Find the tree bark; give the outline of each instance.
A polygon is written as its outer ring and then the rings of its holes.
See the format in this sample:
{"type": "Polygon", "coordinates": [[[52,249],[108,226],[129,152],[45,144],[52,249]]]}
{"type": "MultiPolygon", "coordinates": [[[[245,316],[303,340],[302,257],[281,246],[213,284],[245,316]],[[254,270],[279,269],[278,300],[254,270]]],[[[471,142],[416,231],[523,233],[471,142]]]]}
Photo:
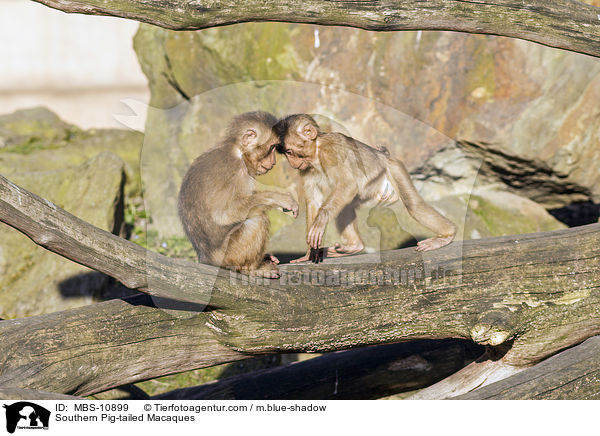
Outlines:
{"type": "Polygon", "coordinates": [[[595,336],[576,346],[562,352],[536,365],[510,377],[455,398],[475,400],[484,399],[546,399],[550,400],[571,399],[600,399],[600,336],[595,336]]]}
{"type": "Polygon", "coordinates": [[[499,35],[523,39],[550,46],[600,57],[600,8],[576,1],[560,0],[530,0],[526,1],[502,0],[493,2],[480,0],[378,1],[369,0],[351,1],[311,0],[300,2],[292,0],[247,0],[243,2],[232,0],[166,0],[162,1],[124,0],[35,0],[48,6],[67,12],[124,17],[175,30],[192,30],[250,21],[275,21],[350,26],[370,30],[386,31],[401,30],[444,30],[499,35]]]}
{"type": "Polygon", "coordinates": [[[286,352],[324,352],[369,345],[423,339],[461,338],[494,348],[504,366],[527,367],[600,332],[600,261],[600,223],[552,232],[461,242],[424,254],[408,249],[328,260],[318,265],[282,265],[282,279],[251,282],[248,278],[198,264],[165,258],[93,227],[40,198],[0,177],[0,220],[20,230],[45,247],[153,295],[194,300],[194,294],[211,295],[208,310],[199,314],[199,305],[185,304],[179,307],[159,299],[111,301],[77,309],[24,319],[0,321],[0,349],[9,350],[0,357],[0,385],[83,395],[164,374],[247,358],[251,354],[286,352]]]}
{"type": "Polygon", "coordinates": [[[208,313],[176,317],[177,313],[157,309],[149,297],[141,296],[122,300],[113,300],[76,309],[21,319],[0,322],[0,348],[4,351],[0,357],[0,386],[31,389],[84,396],[126,384],[159,376],[248,358],[253,356],[238,353],[219,343],[207,325],[208,313]]]}
{"type": "Polygon", "coordinates": [[[50,392],[46,392],[37,390],[10,388],[0,388],[0,400],[83,400],[84,398],[50,392]]]}
{"type": "Polygon", "coordinates": [[[469,341],[451,340],[418,341],[335,352],[301,362],[297,362],[284,366],[257,371],[194,387],[179,389],[156,396],[155,399],[176,400],[207,400],[211,399],[266,400],[286,399],[293,400],[364,399],[375,399],[428,386],[454,373],[478,357],[483,353],[483,348],[469,341]]]}

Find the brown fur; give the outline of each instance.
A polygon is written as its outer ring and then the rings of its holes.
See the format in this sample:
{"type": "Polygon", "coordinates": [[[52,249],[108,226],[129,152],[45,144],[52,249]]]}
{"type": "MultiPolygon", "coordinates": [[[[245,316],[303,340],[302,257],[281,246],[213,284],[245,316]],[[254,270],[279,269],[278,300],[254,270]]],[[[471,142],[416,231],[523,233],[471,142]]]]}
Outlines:
{"type": "Polygon", "coordinates": [[[307,240],[309,252],[297,261],[308,260],[310,249],[319,249],[328,220],[334,219],[341,234],[342,242],[328,249],[327,256],[340,256],[360,252],[364,247],[356,223],[356,209],[359,205],[371,202],[392,203],[402,198],[410,214],[418,221],[436,233],[436,237],[419,242],[417,250],[424,251],[441,247],[451,242],[456,232],[456,226],[437,212],[423,200],[416,190],[402,162],[391,157],[387,147],[374,148],[341,133],[323,133],[313,118],[305,114],[290,115],[279,121],[275,128],[281,139],[279,151],[285,154],[291,166],[300,171],[304,197],[307,203],[307,240]]]}
{"type": "Polygon", "coordinates": [[[255,192],[255,177],[270,170],[275,164],[274,149],[279,139],[272,129],[276,121],[274,116],[265,112],[248,112],[233,119],[224,137],[217,146],[198,157],[192,164],[183,179],[178,200],[179,215],[187,236],[194,246],[200,262],[223,267],[250,274],[277,278],[276,258],[265,259],[265,249],[269,234],[269,221],[265,213],[268,208],[278,207],[297,215],[298,206],[289,193],[255,192]]]}

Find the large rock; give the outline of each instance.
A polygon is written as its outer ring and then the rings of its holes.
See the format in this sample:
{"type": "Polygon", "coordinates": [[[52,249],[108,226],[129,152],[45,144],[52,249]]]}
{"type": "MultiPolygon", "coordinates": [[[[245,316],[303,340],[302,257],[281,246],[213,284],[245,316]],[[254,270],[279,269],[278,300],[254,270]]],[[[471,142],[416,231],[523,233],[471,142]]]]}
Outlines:
{"type": "MultiPolygon", "coordinates": [[[[462,216],[458,226],[468,228],[467,211],[458,201],[475,190],[490,193],[489,185],[534,199],[548,207],[556,207],[573,201],[600,200],[599,167],[600,161],[598,106],[593,104],[600,90],[600,63],[594,58],[507,38],[444,32],[368,32],[356,29],[287,24],[254,24],[215,28],[197,32],[173,32],[142,24],[133,43],[151,88],[151,108],[148,115],[142,161],[146,205],[150,209],[156,230],[163,236],[182,233],[174,207],[181,178],[192,159],[213,145],[230,117],[243,111],[261,109],[280,115],[299,112],[319,114],[327,123],[372,145],[385,145],[406,162],[424,196],[451,216],[462,216]],[[531,182],[536,181],[534,188],[525,189],[531,182]]],[[[486,223],[463,236],[520,232],[536,226],[516,226],[518,211],[508,205],[505,226],[495,221],[492,232],[486,223]]],[[[267,189],[296,189],[296,176],[284,162],[262,179],[267,189]]],[[[287,218],[273,212],[275,239],[282,237],[279,233],[287,218]]],[[[400,237],[395,237],[380,246],[393,246],[400,237]]],[[[538,211],[555,227],[560,225],[538,211]]],[[[491,198],[478,204],[496,204],[491,198]]],[[[372,217],[373,228],[379,228],[372,217]]]]}
{"type": "MultiPolygon", "coordinates": [[[[24,235],[2,223],[0,230],[0,317],[6,319],[47,313],[91,303],[106,288],[107,278],[36,245],[24,235]]],[[[87,222],[111,232],[115,226],[115,209],[121,199],[124,170],[123,160],[111,153],[104,152],[77,167],[59,170],[12,174],[9,180],[54,203],[87,222]]]]}
{"type": "Polygon", "coordinates": [[[140,163],[140,155],[144,136],[141,132],[112,129],[96,129],[84,130],[63,121],[54,113],[42,106],[32,109],[20,110],[10,114],[0,115],[0,173],[10,178],[12,174],[25,172],[58,170],[78,166],[103,151],[109,151],[120,157],[125,163],[126,184],[125,188],[127,195],[137,195],[141,194],[140,163]]]}
{"type": "MultiPolygon", "coordinates": [[[[47,109],[38,108],[0,116],[0,136],[4,145],[0,150],[0,172],[13,182],[54,203],[87,222],[111,232],[118,232],[122,224],[124,185],[131,194],[140,192],[139,169],[139,154],[143,137],[140,133],[114,130],[101,130],[83,131],[62,121],[47,109]],[[119,155],[107,150],[115,150],[119,155]]],[[[108,278],[37,246],[24,235],[4,224],[0,224],[0,318],[13,318],[52,312],[91,303],[96,299],[120,294],[112,290],[108,278]]]]}

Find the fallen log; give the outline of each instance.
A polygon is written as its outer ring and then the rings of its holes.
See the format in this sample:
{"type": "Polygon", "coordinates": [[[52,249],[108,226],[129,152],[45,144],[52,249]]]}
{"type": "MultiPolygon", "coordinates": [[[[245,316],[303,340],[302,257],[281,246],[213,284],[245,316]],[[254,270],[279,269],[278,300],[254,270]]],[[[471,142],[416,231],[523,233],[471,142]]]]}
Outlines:
{"type": "MultiPolygon", "coordinates": [[[[318,265],[283,265],[280,280],[256,280],[203,265],[163,257],[93,227],[57,207],[0,177],[0,220],[20,230],[45,247],[153,295],[152,299],[115,300],[77,309],[23,319],[0,321],[0,347],[8,352],[0,357],[0,386],[84,395],[156,376],[243,359],[256,354],[287,352],[325,352],[370,345],[425,339],[463,338],[489,347],[498,366],[520,370],[600,333],[600,224],[543,233],[458,242],[424,255],[411,248],[326,261],[318,265]],[[155,296],[194,300],[194,291],[203,297],[195,300],[209,303],[204,313],[201,305],[167,305],[155,296]]],[[[489,366],[475,385],[464,385],[454,396],[486,383],[489,366]]]]}
{"type": "Polygon", "coordinates": [[[469,393],[456,397],[456,399],[468,399],[472,400],[487,399],[511,399],[515,400],[528,399],[545,399],[549,400],[572,399],[600,399],[600,336],[595,336],[576,346],[568,349],[543,361],[536,365],[517,374],[469,393]]]}

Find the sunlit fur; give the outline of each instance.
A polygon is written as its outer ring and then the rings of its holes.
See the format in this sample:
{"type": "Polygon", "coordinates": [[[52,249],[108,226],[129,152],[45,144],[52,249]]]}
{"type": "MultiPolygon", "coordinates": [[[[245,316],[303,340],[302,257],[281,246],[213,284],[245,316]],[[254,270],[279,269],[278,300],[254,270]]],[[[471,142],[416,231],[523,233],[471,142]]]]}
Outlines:
{"type": "Polygon", "coordinates": [[[194,246],[200,262],[223,267],[250,274],[278,277],[277,267],[274,262],[265,261],[265,250],[269,232],[269,221],[265,213],[267,208],[278,207],[297,212],[297,205],[289,194],[273,192],[255,192],[255,176],[268,172],[275,164],[275,148],[280,140],[273,130],[276,118],[267,112],[249,112],[236,117],[231,122],[223,138],[216,147],[199,156],[192,164],[183,179],[178,200],[179,215],[187,236],[194,246]]]}
{"type": "MultiPolygon", "coordinates": [[[[312,117],[305,114],[295,114],[280,120],[275,129],[280,137],[279,151],[285,155],[291,167],[299,170],[307,208],[307,244],[314,249],[320,247],[327,222],[333,218],[341,235],[341,243],[328,249],[328,257],[339,256],[360,252],[364,247],[356,223],[356,208],[362,204],[391,203],[402,199],[412,217],[436,233],[436,237],[420,242],[417,249],[422,251],[438,248],[449,243],[456,233],[456,226],[423,201],[414,186],[407,171],[401,161],[390,157],[386,147],[376,149],[341,133],[323,133],[312,117]]],[[[297,260],[308,260],[308,254],[297,260]]]]}

